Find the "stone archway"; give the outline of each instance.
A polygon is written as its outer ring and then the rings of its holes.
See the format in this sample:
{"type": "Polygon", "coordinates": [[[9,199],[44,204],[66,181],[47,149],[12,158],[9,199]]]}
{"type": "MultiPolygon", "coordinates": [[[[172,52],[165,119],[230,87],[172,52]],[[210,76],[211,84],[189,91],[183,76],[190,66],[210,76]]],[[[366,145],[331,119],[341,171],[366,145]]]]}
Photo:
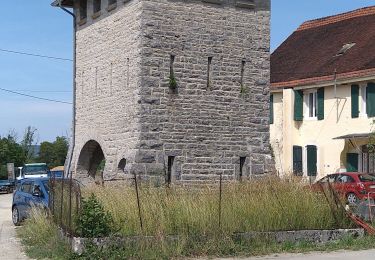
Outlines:
{"type": "Polygon", "coordinates": [[[105,161],[105,156],[103,151],[100,145],[97,141],[93,140],[89,140],[82,148],[78,159],[76,171],[78,175],[82,175],[89,176],[95,179],[95,177],[98,171],[104,165],[105,161]]]}

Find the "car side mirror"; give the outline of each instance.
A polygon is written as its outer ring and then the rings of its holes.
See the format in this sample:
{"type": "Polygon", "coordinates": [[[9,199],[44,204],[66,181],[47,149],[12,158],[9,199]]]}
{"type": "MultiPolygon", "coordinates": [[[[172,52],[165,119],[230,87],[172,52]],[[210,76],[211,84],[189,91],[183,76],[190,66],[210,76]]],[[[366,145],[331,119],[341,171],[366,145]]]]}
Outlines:
{"type": "Polygon", "coordinates": [[[32,195],[36,197],[42,197],[42,193],[39,191],[37,191],[32,194],[32,195]]]}

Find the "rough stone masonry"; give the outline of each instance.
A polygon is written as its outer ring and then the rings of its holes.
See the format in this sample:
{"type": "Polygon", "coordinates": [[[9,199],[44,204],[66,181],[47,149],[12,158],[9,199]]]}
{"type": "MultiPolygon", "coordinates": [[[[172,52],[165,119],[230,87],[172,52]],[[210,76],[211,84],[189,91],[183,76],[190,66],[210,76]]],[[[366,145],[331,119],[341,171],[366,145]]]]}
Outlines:
{"type": "Polygon", "coordinates": [[[76,113],[76,143],[74,151],[72,169],[79,179],[91,179],[105,159],[104,180],[125,179],[135,173],[143,179],[158,183],[203,183],[218,179],[221,173],[225,179],[249,178],[269,172],[273,165],[269,144],[270,8],[270,0],[121,0],[115,1],[101,0],[101,12],[94,12],[93,1],[87,1],[87,18],[80,18],[79,0],[74,3],[78,26],[77,34],[76,113]]]}

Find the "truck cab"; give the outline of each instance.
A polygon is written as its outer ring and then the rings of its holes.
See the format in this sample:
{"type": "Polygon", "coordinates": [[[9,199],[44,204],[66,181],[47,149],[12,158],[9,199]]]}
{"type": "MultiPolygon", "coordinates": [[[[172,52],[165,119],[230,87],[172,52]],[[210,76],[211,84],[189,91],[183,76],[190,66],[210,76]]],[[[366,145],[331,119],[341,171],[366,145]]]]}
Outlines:
{"type": "Polygon", "coordinates": [[[17,181],[28,178],[44,178],[48,177],[50,171],[46,163],[34,163],[30,164],[26,164],[22,167],[19,168],[19,174],[17,178],[17,181]]]}

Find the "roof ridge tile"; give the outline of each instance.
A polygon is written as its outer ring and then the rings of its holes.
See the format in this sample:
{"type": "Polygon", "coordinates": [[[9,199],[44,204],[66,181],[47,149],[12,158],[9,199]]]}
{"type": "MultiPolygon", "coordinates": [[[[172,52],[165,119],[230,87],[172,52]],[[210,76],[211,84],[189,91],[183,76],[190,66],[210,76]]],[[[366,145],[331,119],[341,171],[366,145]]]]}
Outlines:
{"type": "Polygon", "coordinates": [[[316,19],[304,22],[296,31],[300,31],[314,28],[346,20],[354,18],[359,17],[370,15],[375,15],[375,6],[370,6],[339,14],[316,19]]]}

